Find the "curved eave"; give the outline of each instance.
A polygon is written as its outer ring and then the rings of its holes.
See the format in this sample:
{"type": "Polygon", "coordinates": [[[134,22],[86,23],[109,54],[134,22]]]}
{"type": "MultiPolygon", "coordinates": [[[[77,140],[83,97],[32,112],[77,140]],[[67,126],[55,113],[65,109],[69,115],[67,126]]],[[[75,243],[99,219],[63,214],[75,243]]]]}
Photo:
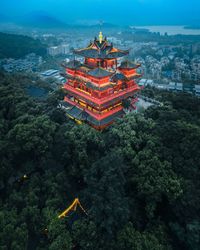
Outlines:
{"type": "Polygon", "coordinates": [[[87,73],[88,75],[94,78],[98,79],[102,79],[108,77],[113,77],[111,76],[115,73],[111,73],[109,74],[104,76],[100,76],[96,75],[97,76],[93,75],[87,73]]]}
{"type": "Polygon", "coordinates": [[[133,76],[127,79],[130,80],[140,78],[142,75],[141,74],[137,74],[133,76]]]}
{"type": "Polygon", "coordinates": [[[97,58],[96,54],[98,54],[98,51],[95,49],[84,49],[82,50],[74,50],[74,54],[79,55],[83,57],[90,58],[97,58]]]}
{"type": "Polygon", "coordinates": [[[125,51],[121,51],[108,53],[102,52],[99,53],[99,51],[94,49],[85,49],[83,50],[74,50],[74,54],[76,54],[82,56],[86,58],[101,59],[114,59],[118,58],[123,57],[129,54],[129,50],[125,51]]]}
{"type": "Polygon", "coordinates": [[[66,69],[66,68],[71,69],[75,69],[81,66],[82,64],[78,61],[71,61],[67,63],[66,62],[62,62],[61,65],[63,67],[66,69]]]}
{"type": "Polygon", "coordinates": [[[124,51],[122,52],[121,50],[120,52],[116,52],[108,53],[105,58],[108,59],[113,59],[123,57],[129,54],[129,51],[124,51]]]}
{"type": "Polygon", "coordinates": [[[104,91],[108,89],[112,89],[113,87],[110,83],[109,85],[102,87],[98,87],[91,83],[92,82],[87,82],[86,85],[87,87],[93,89],[93,90],[104,91]]]}
{"type": "Polygon", "coordinates": [[[120,65],[119,70],[122,69],[122,70],[125,69],[129,69],[130,70],[139,68],[141,65],[142,64],[137,64],[133,67],[125,67],[127,66],[121,67],[120,65]]]}

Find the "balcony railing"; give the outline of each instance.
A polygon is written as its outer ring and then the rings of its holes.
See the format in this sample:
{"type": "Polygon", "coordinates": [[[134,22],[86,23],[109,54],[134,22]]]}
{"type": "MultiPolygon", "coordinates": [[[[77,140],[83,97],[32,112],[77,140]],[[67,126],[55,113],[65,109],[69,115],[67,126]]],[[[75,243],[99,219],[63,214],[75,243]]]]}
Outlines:
{"type": "Polygon", "coordinates": [[[66,97],[65,100],[67,102],[74,106],[76,106],[81,109],[84,109],[86,113],[87,112],[90,115],[94,117],[95,119],[100,120],[101,120],[111,115],[112,115],[117,112],[123,109],[123,107],[122,106],[118,106],[104,113],[99,114],[89,110],[89,109],[83,107],[79,104],[73,101],[66,97]]]}
{"type": "Polygon", "coordinates": [[[137,85],[135,85],[131,87],[120,91],[116,93],[110,95],[106,97],[98,98],[96,98],[78,90],[74,88],[67,84],[63,87],[63,88],[69,91],[69,92],[73,94],[74,93],[87,100],[89,100],[94,103],[100,105],[102,105],[117,98],[124,96],[128,96],[126,95],[129,94],[134,91],[140,90],[140,87],[137,85]]]}

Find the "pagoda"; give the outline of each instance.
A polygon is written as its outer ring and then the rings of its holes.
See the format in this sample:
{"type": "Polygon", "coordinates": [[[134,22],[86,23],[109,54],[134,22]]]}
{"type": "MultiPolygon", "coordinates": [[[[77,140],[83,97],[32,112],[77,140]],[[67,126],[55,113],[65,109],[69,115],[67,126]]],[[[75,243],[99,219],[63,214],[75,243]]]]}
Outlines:
{"type": "Polygon", "coordinates": [[[68,80],[64,85],[65,98],[62,104],[66,111],[68,116],[79,123],[85,122],[99,130],[103,129],[114,122],[116,118],[124,115],[124,108],[123,104],[124,100],[129,99],[131,104],[136,102],[135,94],[140,88],[136,83],[135,79],[141,76],[141,75],[137,73],[137,68],[141,65],[126,60],[119,63],[119,59],[129,54],[129,50],[123,50],[115,48],[112,43],[110,43],[103,36],[101,31],[99,37],[94,39],[86,48],[74,50],[74,54],[83,57],[84,59],[83,63],[75,59],[67,63],[63,63],[62,65],[65,69],[65,76],[68,80]]]}

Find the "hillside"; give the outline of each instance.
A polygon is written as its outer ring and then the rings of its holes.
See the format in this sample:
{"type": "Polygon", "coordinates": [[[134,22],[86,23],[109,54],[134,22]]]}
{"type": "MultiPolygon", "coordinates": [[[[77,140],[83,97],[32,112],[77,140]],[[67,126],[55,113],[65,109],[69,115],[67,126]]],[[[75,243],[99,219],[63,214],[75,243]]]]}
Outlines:
{"type": "Polygon", "coordinates": [[[24,16],[20,22],[20,24],[26,27],[31,27],[43,29],[59,29],[66,28],[68,25],[63,22],[57,18],[48,14],[48,13],[41,11],[35,11],[30,13],[26,16],[24,16]]]}
{"type": "Polygon", "coordinates": [[[199,184],[200,174],[200,100],[190,95],[158,91],[150,89],[145,89],[144,94],[163,101],[164,107],[151,107],[142,114],[129,114],[101,133],[86,125],[77,125],[67,118],[64,112],[58,108],[58,100],[63,98],[63,93],[59,91],[52,93],[43,101],[27,96],[24,90],[26,83],[31,81],[30,76],[18,75],[5,75],[0,72],[0,107],[1,111],[0,124],[0,158],[1,165],[0,184],[0,249],[75,250],[132,250],[199,250],[199,230],[200,188],[199,184]],[[58,219],[58,215],[71,204],[75,197],[79,198],[88,216],[77,211],[62,219],[58,219]]]}
{"type": "Polygon", "coordinates": [[[27,54],[31,53],[35,53],[39,55],[45,55],[46,53],[46,49],[45,45],[41,44],[42,43],[38,40],[34,40],[33,38],[26,36],[20,35],[8,34],[0,32],[0,58],[7,58],[11,57],[12,58],[19,58],[24,56],[27,54]]]}

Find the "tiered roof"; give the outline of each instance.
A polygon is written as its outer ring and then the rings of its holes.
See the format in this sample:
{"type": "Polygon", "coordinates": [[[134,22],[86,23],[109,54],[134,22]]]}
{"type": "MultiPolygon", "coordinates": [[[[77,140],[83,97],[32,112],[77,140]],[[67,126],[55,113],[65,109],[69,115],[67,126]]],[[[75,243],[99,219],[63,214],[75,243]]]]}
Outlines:
{"type": "Polygon", "coordinates": [[[93,89],[94,90],[103,91],[110,88],[113,88],[114,84],[108,84],[105,86],[99,86],[95,85],[91,82],[87,82],[86,85],[87,87],[93,89]]]}
{"type": "Polygon", "coordinates": [[[123,61],[120,66],[119,68],[124,69],[135,69],[141,66],[139,65],[141,64],[137,64],[133,62],[126,60],[127,61],[123,61]]]}
{"type": "Polygon", "coordinates": [[[127,80],[126,76],[124,74],[120,73],[117,73],[113,75],[111,79],[114,83],[115,82],[119,80],[123,80],[121,81],[126,80],[127,80]]]}
{"type": "Polygon", "coordinates": [[[108,71],[100,67],[94,69],[90,71],[89,70],[87,74],[94,77],[100,78],[110,76],[114,73],[109,71],[108,71]]]}
{"type": "Polygon", "coordinates": [[[94,127],[101,129],[105,127],[124,114],[123,107],[121,103],[123,99],[133,97],[134,93],[140,89],[133,79],[140,76],[136,69],[141,65],[126,60],[121,63],[119,68],[116,60],[120,57],[126,56],[129,52],[128,50],[121,50],[116,48],[104,38],[101,32],[100,33],[98,39],[96,37],[86,48],[74,50],[75,54],[85,57],[86,59],[83,64],[80,61],[74,60],[68,63],[64,62],[62,65],[66,70],[64,75],[70,81],[67,81],[64,87],[66,91],[65,103],[64,107],[69,117],[75,120],[88,122],[90,124],[94,127]]]}
{"type": "Polygon", "coordinates": [[[94,117],[88,113],[83,109],[79,108],[78,106],[74,106],[70,104],[66,103],[64,105],[61,101],[61,105],[64,106],[65,106],[67,114],[75,119],[88,122],[96,126],[102,126],[107,124],[111,122],[121,116],[124,115],[124,111],[123,110],[119,110],[119,111],[113,114],[112,115],[100,120],[98,120],[94,117]]]}
{"type": "Polygon", "coordinates": [[[108,42],[106,38],[103,38],[99,37],[99,39],[95,38],[93,42],[90,43],[88,47],[81,49],[74,50],[74,53],[81,56],[88,58],[105,59],[112,59],[122,57],[129,54],[129,50],[121,50],[113,47],[113,44],[108,42]]]}
{"type": "MultiPolygon", "coordinates": [[[[63,64],[63,67],[81,71],[86,73],[88,75],[97,78],[102,78],[110,76],[111,83],[112,82],[116,82],[119,80],[124,81],[128,81],[139,77],[142,75],[137,73],[130,77],[126,77],[123,73],[116,71],[110,71],[105,69],[101,67],[94,68],[88,67],[88,65],[81,64],[79,61],[71,61],[71,62],[63,64]]],[[[123,69],[127,68],[130,69],[134,69],[134,65],[136,68],[139,67],[139,64],[131,63],[133,62],[125,61],[127,62],[122,62],[120,67],[119,68],[123,69]]],[[[76,76],[72,76],[65,73],[62,73],[61,75],[66,78],[70,79],[74,79],[75,77],[76,76]]]]}

